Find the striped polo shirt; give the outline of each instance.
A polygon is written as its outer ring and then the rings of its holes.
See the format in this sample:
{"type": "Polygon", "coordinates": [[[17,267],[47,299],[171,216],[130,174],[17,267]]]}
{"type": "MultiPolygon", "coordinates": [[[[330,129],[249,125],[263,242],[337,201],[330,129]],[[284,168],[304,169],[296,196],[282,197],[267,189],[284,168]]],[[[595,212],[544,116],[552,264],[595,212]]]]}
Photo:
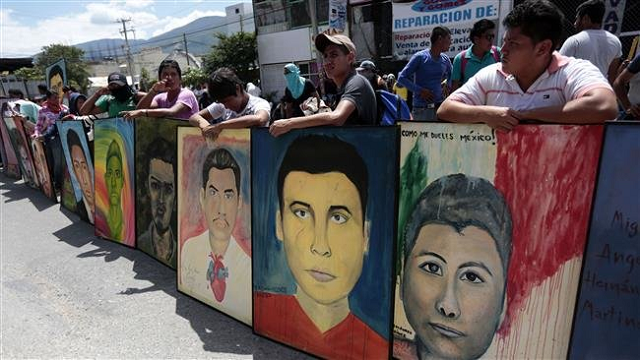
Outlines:
{"type": "Polygon", "coordinates": [[[582,96],[590,90],[597,88],[605,88],[613,91],[611,87],[598,68],[586,60],[562,56],[556,50],[552,55],[552,59],[547,69],[529,88],[526,92],[521,89],[514,76],[503,72],[501,63],[497,63],[484,68],[451,95],[450,99],[472,105],[488,105],[508,107],[518,111],[522,111],[551,106],[559,106],[582,96]]]}

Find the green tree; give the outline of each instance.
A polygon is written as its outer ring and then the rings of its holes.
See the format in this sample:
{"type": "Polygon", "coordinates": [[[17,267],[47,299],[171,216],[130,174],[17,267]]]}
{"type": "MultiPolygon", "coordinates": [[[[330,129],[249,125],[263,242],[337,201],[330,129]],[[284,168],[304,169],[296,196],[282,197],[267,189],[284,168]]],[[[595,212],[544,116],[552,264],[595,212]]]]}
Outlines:
{"type": "Polygon", "coordinates": [[[89,85],[87,66],[83,59],[84,51],[76,47],[59,44],[54,44],[42,47],[42,52],[36,56],[35,63],[35,69],[42,74],[43,79],[46,75],[46,68],[55,62],[61,59],[65,59],[67,79],[68,84],[77,84],[82,92],[86,92],[89,85]]]}
{"type": "Polygon", "coordinates": [[[199,69],[191,67],[186,70],[182,75],[182,82],[184,86],[195,86],[206,82],[208,76],[204,69],[199,69]]]}
{"type": "Polygon", "coordinates": [[[140,80],[140,90],[146,92],[151,86],[151,78],[149,73],[147,69],[142,67],[141,71],[140,80]]]}
{"type": "Polygon", "coordinates": [[[206,73],[209,74],[221,67],[227,67],[233,69],[242,81],[256,83],[259,78],[257,44],[256,35],[253,33],[239,32],[229,36],[225,34],[219,33],[215,35],[219,41],[217,45],[212,46],[211,52],[205,56],[204,60],[206,73]]]}
{"type": "Polygon", "coordinates": [[[23,67],[15,71],[14,74],[17,77],[26,80],[35,80],[44,81],[45,79],[45,74],[40,71],[39,69],[31,67],[31,68],[27,67],[23,67]]]}

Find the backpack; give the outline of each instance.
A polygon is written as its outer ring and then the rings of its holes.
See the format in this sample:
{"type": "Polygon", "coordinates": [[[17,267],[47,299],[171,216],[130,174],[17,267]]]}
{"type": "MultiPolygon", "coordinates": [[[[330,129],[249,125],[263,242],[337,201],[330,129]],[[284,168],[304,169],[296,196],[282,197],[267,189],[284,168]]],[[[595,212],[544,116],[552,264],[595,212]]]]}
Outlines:
{"type": "MultiPolygon", "coordinates": [[[[471,47],[469,47],[469,48],[461,52],[461,80],[465,78],[464,74],[465,72],[466,65],[468,61],[467,55],[469,55],[470,50],[471,52],[471,47]]],[[[500,62],[501,61],[500,57],[500,53],[497,48],[496,46],[492,46],[490,52],[496,63],[500,62]]]]}
{"type": "Polygon", "coordinates": [[[377,114],[378,123],[382,125],[393,125],[400,120],[408,120],[412,117],[407,103],[398,95],[385,90],[376,90],[377,114]]]}

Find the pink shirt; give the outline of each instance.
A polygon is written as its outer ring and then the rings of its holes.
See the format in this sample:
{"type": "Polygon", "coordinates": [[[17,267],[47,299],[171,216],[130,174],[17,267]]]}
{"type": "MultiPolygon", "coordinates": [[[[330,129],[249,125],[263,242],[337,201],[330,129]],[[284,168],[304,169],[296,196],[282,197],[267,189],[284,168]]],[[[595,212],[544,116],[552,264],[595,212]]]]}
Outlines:
{"type": "Polygon", "coordinates": [[[173,102],[167,100],[167,92],[156,95],[153,99],[152,103],[157,104],[158,108],[169,108],[173,107],[177,103],[184,104],[187,108],[179,113],[174,117],[181,119],[187,120],[194,114],[199,113],[199,108],[197,99],[194,94],[191,90],[185,88],[181,88],[180,92],[173,102]]]}
{"type": "Polygon", "coordinates": [[[565,57],[554,51],[550,64],[547,69],[530,87],[527,91],[523,92],[513,75],[503,73],[501,62],[486,67],[481,70],[460,88],[450,95],[450,99],[472,105],[489,105],[509,107],[516,110],[521,111],[542,107],[563,105],[567,102],[581,97],[588,91],[595,88],[605,88],[613,91],[611,87],[598,68],[586,60],[565,57]]]}
{"type": "Polygon", "coordinates": [[[39,136],[44,135],[49,127],[55,124],[59,117],[62,112],[68,112],[68,108],[61,103],[59,112],[54,112],[46,105],[42,106],[38,113],[38,117],[37,122],[35,128],[35,136],[39,136]]]}

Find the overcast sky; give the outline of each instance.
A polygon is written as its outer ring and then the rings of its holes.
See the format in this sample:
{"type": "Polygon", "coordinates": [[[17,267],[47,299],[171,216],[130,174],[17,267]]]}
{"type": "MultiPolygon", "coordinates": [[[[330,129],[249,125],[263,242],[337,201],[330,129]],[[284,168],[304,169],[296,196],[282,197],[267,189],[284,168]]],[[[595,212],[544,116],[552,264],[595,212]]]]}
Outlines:
{"type": "MultiPolygon", "coordinates": [[[[127,23],[127,28],[135,28],[135,39],[147,39],[186,24],[198,18],[208,16],[224,16],[226,6],[248,1],[237,0],[233,1],[211,0],[141,0],[117,1],[24,0],[0,0],[0,57],[10,57],[31,56],[40,51],[43,46],[54,44],[71,45],[104,38],[123,38],[119,32],[123,25],[116,20],[123,18],[130,18],[131,22],[127,23]]],[[[132,39],[133,33],[127,34],[132,39]]]]}

